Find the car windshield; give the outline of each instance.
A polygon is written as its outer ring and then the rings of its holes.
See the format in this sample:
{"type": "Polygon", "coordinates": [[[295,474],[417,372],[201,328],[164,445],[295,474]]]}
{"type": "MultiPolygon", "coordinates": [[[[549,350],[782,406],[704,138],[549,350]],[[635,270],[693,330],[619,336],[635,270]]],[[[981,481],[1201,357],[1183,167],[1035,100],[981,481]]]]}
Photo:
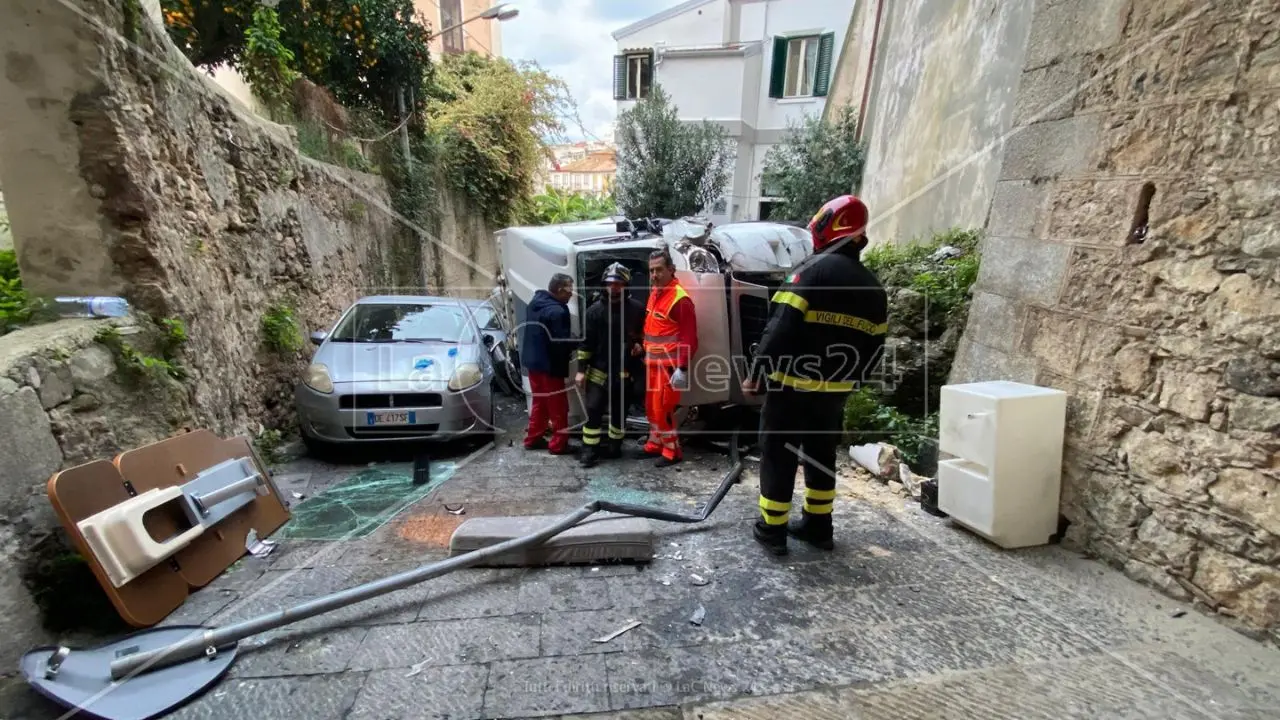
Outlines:
{"type": "Polygon", "coordinates": [[[331,341],[344,342],[393,343],[398,342],[436,342],[461,343],[469,334],[465,310],[458,305],[405,303],[407,304],[359,304],[350,312],[331,336],[331,341]]]}

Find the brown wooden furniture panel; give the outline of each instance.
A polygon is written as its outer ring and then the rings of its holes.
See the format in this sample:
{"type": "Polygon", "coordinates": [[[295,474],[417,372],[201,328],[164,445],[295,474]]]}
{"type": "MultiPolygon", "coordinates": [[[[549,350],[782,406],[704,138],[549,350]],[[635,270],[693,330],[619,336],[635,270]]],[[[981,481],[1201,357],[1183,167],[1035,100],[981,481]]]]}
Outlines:
{"type": "MultiPolygon", "coordinates": [[[[194,539],[187,547],[119,588],[115,588],[77,526],[78,522],[130,499],[130,486],[134,494],[186,484],[202,471],[226,460],[249,458],[260,473],[265,473],[244,436],[224,439],[207,430],[197,430],[122,453],[112,461],[101,460],[59,472],[48,483],[49,498],[62,523],[123,619],[135,628],[156,625],[184,602],[191,590],[209,584],[246,553],[246,538],[251,529],[261,538],[267,538],[289,519],[287,505],[269,482],[269,493],[259,496],[194,539]]],[[[161,512],[148,512],[143,519],[144,526],[157,541],[175,535],[186,523],[185,519],[161,512]]]]}
{"type": "Polygon", "coordinates": [[[135,627],[149,627],[159,622],[184,603],[189,593],[188,583],[165,561],[120,588],[113,587],[105,571],[92,552],[78,528],[79,522],[130,498],[121,475],[112,462],[98,460],[53,474],[47,484],[48,495],[53,508],[73,542],[90,567],[115,608],[126,622],[135,627]]]}

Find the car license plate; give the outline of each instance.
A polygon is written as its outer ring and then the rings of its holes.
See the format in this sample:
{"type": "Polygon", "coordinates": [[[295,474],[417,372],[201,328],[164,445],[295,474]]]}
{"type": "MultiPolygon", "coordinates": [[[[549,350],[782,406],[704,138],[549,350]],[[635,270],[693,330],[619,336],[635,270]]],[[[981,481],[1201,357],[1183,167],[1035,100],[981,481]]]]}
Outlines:
{"type": "Polygon", "coordinates": [[[389,411],[387,412],[371,412],[367,413],[367,419],[368,425],[412,425],[416,423],[416,413],[413,411],[389,411]]]}

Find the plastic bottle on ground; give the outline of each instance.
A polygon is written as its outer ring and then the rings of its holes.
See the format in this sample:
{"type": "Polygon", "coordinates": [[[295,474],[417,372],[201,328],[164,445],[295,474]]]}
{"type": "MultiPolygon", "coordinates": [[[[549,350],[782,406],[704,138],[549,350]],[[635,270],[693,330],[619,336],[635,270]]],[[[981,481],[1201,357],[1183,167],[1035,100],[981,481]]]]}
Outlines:
{"type": "Polygon", "coordinates": [[[64,296],[55,298],[53,308],[59,317],[66,318],[88,318],[121,317],[127,316],[129,311],[129,304],[124,298],[105,296],[79,297],[64,296]]]}

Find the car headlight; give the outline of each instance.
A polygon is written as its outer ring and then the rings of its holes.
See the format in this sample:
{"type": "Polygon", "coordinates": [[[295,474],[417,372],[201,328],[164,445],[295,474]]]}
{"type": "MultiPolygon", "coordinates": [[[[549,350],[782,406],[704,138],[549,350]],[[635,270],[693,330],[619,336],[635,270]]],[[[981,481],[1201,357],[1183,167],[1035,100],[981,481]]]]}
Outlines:
{"type": "Polygon", "coordinates": [[[304,379],[305,384],[318,392],[327,394],[334,392],[334,386],[326,366],[322,364],[311,364],[307,369],[304,379]]]}
{"type": "Polygon", "coordinates": [[[452,376],[448,384],[448,388],[453,391],[463,390],[474,386],[480,383],[483,378],[481,370],[479,365],[474,363],[463,363],[458,366],[452,376]]]}

